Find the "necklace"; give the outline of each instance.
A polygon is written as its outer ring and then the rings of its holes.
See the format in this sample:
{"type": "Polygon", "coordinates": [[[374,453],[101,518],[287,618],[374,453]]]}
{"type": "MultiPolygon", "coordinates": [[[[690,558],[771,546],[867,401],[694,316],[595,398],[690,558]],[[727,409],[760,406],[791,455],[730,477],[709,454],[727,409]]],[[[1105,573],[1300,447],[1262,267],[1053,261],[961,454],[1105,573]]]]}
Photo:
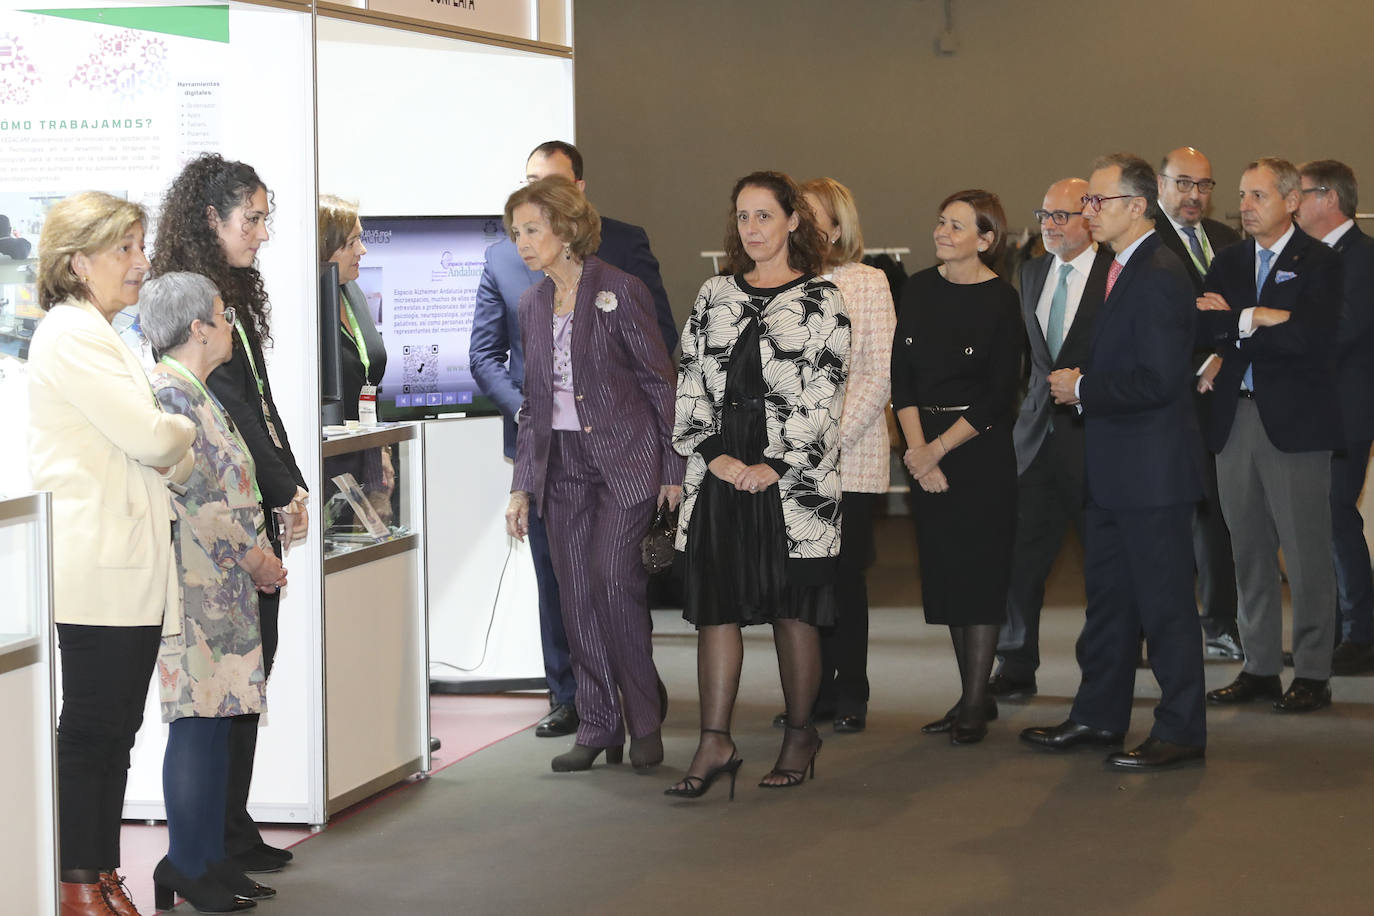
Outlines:
{"type": "Polygon", "coordinates": [[[575,307],[576,294],[578,287],[579,280],[574,280],[564,291],[560,292],[555,288],[554,305],[554,310],[555,314],[563,314],[575,307]]]}

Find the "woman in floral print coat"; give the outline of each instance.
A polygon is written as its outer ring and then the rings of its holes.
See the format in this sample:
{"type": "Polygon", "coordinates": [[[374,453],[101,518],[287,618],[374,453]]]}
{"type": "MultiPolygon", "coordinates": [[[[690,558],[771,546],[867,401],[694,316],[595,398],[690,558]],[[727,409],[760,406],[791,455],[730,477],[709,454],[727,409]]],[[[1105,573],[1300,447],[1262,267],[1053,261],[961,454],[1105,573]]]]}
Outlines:
{"type": "Polygon", "coordinates": [[[140,323],[159,360],[151,384],[164,412],[186,416],[195,422],[194,471],[173,500],[177,521],[174,547],[182,584],[183,613],[165,626],[157,664],[163,720],[170,724],[162,774],[170,850],[154,872],[158,908],[169,908],[173,890],[187,897],[200,911],[224,912],[235,907],[236,898],[262,899],[276,892],[249,879],[226,858],[223,842],[231,717],[264,712],[266,684],[257,594],[285,586],[286,573],[267,541],[252,457],[228,413],[205,385],[209,373],[231,357],[235,309],[225,307],[213,283],[197,273],[168,273],[146,283],[140,303],[140,323]]]}
{"type": "Polygon", "coordinates": [[[719,775],[729,774],[733,788],[739,761],[729,730],[742,662],[742,625],[772,623],[788,717],[780,757],[760,785],[769,788],[799,786],[822,743],[809,719],[820,678],[819,627],[833,623],[835,570],[840,541],[839,421],[844,400],[850,337],[849,320],[835,284],[817,277],[822,240],[807,202],[789,176],[761,171],[740,179],[733,191],[726,245],[732,275],[710,278],[702,287],[683,335],[673,446],[688,459],[677,544],[684,572],[684,616],[698,628],[698,668],[702,737],[686,776],[667,793],[695,798],[719,775]]]}

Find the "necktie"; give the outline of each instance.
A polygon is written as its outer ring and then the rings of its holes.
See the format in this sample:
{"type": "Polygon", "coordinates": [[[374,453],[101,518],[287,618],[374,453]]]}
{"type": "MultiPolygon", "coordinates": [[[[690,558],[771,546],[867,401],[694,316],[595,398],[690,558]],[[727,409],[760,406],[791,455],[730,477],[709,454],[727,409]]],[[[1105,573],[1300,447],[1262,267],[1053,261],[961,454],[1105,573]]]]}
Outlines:
{"type": "MultiPolygon", "coordinates": [[[[1269,273],[1274,255],[1273,251],[1262,248],[1258,250],[1259,266],[1256,278],[1256,301],[1258,302],[1263,287],[1269,273]]],[[[1254,391],[1252,372],[1253,363],[1244,372],[1243,383],[1248,390],[1254,391]]]]}
{"type": "Polygon", "coordinates": [[[1198,263],[1205,271],[1209,266],[1204,249],[1201,243],[1196,227],[1190,226],[1182,226],[1182,230],[1188,237],[1190,248],[1198,263]]]}
{"type": "Polygon", "coordinates": [[[1067,278],[1072,269],[1071,264],[1065,263],[1060,265],[1057,284],[1053,293],[1047,321],[1046,338],[1051,359],[1057,359],[1062,346],[1065,334],[1065,324],[1067,305],[1067,278]]]}
{"type": "Polygon", "coordinates": [[[1110,267],[1106,283],[1106,295],[1110,295],[1111,291],[1123,268],[1123,265],[1114,259],[1110,267]]]}

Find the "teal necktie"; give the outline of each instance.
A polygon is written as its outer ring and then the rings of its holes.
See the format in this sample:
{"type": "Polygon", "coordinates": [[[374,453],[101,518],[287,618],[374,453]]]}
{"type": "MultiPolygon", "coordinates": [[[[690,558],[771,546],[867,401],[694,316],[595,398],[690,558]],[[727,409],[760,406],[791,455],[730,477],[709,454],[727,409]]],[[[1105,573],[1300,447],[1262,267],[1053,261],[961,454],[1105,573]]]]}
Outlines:
{"type": "Polygon", "coordinates": [[[1057,284],[1053,294],[1048,315],[1046,336],[1048,347],[1052,360],[1057,358],[1062,346],[1065,334],[1065,322],[1067,306],[1067,278],[1072,269],[1072,264],[1065,263],[1060,266],[1057,284]]]}

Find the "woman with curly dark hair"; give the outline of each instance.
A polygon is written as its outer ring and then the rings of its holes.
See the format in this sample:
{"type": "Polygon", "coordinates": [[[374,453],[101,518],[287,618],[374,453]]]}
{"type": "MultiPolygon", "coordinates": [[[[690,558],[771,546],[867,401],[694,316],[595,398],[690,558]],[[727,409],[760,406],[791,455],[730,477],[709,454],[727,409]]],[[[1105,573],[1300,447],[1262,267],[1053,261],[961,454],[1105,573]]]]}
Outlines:
{"type": "Polygon", "coordinates": [[[731,778],[731,796],[740,761],[729,730],[742,667],[742,626],[771,623],[786,706],[786,730],[776,763],[759,785],[763,788],[797,787],[813,766],[822,742],[810,719],[820,682],[821,657],[818,627],[834,624],[836,572],[840,538],[839,426],[848,368],[850,325],[838,288],[815,275],[822,265],[822,237],[807,201],[791,178],[778,172],[757,172],[740,179],[732,192],[726,241],[730,275],[709,278],[700,291],[683,335],[673,436],[675,450],[688,458],[677,542],[684,572],[684,617],[697,627],[701,736],[685,778],[665,791],[671,796],[700,797],[721,774],[731,778]]]}
{"type": "MultiPolygon", "coordinates": [[[[259,247],[268,240],[269,191],[252,166],[206,153],[189,162],[167,190],[159,217],[152,264],[155,275],[179,271],[203,274],[215,284],[224,303],[242,316],[236,323],[232,357],[208,375],[208,387],[223,405],[251,452],[272,548],[279,557],[283,541],[304,536],[307,523],[305,482],[292,453],[272,393],[263,355],[264,343],[270,343],[270,308],[262,277],[254,265],[259,247]]],[[[224,851],[247,873],[276,872],[292,857],[290,852],[266,845],[246,809],[257,739],[258,715],[235,716],[231,727],[224,851]]],[[[269,676],[278,641],[278,594],[260,594],[259,607],[264,667],[269,676]]]]}

